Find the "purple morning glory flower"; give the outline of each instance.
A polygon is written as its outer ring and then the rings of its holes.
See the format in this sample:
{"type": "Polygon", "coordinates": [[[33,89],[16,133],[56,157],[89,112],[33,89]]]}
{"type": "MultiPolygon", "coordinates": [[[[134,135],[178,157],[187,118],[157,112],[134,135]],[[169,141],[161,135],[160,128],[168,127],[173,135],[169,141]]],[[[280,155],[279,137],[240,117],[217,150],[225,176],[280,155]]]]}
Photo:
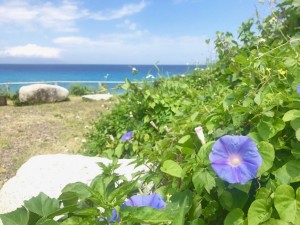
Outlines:
{"type": "Polygon", "coordinates": [[[122,135],[124,136],[121,137],[121,141],[124,142],[125,142],[131,139],[133,135],[133,131],[130,131],[128,132],[122,135]]]}
{"type": "MultiPolygon", "coordinates": [[[[163,200],[161,196],[156,193],[153,194],[144,196],[145,195],[135,195],[133,196],[122,205],[121,208],[128,206],[135,207],[141,207],[146,206],[158,209],[164,208],[166,207],[166,203],[163,200]]],[[[113,214],[111,218],[110,219],[111,222],[118,221],[120,221],[120,219],[117,214],[116,210],[113,210],[112,213],[113,214]]]]}
{"type": "Polygon", "coordinates": [[[300,84],[298,84],[297,89],[297,93],[300,94],[300,84]]]}
{"type": "Polygon", "coordinates": [[[161,196],[156,193],[153,194],[144,196],[145,195],[137,195],[133,196],[122,205],[125,206],[131,206],[138,207],[147,206],[152,207],[158,209],[165,208],[166,204],[163,200],[161,196]]]}
{"type": "Polygon", "coordinates": [[[213,146],[209,158],[213,169],[218,176],[222,179],[230,183],[237,183],[246,184],[250,180],[256,177],[258,169],[262,164],[262,159],[258,151],[258,149],[254,141],[250,138],[246,136],[233,136],[225,135],[217,140],[213,146]]]}

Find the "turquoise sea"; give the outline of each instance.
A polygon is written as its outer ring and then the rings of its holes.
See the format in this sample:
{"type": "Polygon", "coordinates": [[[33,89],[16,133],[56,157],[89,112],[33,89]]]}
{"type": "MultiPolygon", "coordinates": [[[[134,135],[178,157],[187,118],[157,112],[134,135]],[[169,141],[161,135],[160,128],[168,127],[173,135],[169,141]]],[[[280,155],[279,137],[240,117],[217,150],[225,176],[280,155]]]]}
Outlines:
{"type": "MultiPolygon", "coordinates": [[[[23,82],[64,81],[123,81],[127,78],[132,81],[136,80],[140,81],[144,79],[151,79],[161,76],[167,77],[185,74],[191,72],[195,69],[196,65],[128,65],[93,65],[71,64],[48,64],[44,65],[38,64],[0,64],[0,83],[23,82]]],[[[10,85],[10,91],[17,91],[21,85],[10,85]]],[[[68,88],[72,84],[62,83],[57,83],[68,88]]],[[[0,85],[0,88],[5,88],[4,85],[0,85]]],[[[93,86],[93,84],[86,84],[89,86],[93,86]]],[[[94,87],[98,86],[94,83],[94,87]]]]}

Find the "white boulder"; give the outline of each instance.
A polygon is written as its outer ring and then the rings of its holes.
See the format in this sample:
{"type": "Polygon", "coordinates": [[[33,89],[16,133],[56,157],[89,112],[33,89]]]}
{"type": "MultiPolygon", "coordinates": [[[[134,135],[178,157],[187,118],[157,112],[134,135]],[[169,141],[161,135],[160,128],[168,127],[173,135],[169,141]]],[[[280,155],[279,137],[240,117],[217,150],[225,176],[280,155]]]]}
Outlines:
{"type": "Polygon", "coordinates": [[[19,90],[19,98],[20,102],[27,103],[33,103],[52,102],[57,102],[66,100],[68,98],[69,92],[66,88],[57,85],[43,84],[31,84],[33,85],[22,86],[19,90]]]}
{"type": "Polygon", "coordinates": [[[114,96],[111,94],[93,94],[89,95],[86,95],[82,96],[82,99],[87,100],[92,100],[96,101],[103,100],[108,100],[112,98],[114,96]]]}
{"type": "MultiPolygon", "coordinates": [[[[83,156],[81,155],[76,155],[56,154],[54,155],[42,155],[33,157],[20,167],[15,176],[6,182],[0,191],[0,214],[1,214],[13,211],[22,205],[24,201],[36,196],[41,192],[53,198],[57,198],[61,193],[61,191],[68,183],[81,182],[88,184],[93,180],[93,178],[102,173],[102,169],[95,163],[101,162],[107,165],[111,163],[111,160],[104,158],[83,156]]],[[[134,160],[130,159],[120,159],[118,163],[121,165],[115,172],[126,177],[128,180],[132,180],[132,174],[139,171],[149,171],[148,167],[144,166],[139,166],[135,168],[135,164],[129,164],[134,160]]]]}

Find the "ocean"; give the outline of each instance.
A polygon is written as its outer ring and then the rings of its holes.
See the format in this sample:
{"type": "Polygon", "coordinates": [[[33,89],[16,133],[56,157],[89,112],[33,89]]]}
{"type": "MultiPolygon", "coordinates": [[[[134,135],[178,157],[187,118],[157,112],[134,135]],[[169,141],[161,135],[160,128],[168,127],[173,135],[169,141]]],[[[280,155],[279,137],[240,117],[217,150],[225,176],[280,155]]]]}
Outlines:
{"type": "MultiPolygon", "coordinates": [[[[1,85],[1,83],[21,82],[34,82],[57,81],[124,81],[126,78],[132,81],[140,81],[144,79],[154,79],[159,76],[168,77],[190,73],[197,67],[193,65],[127,65],[92,65],[70,64],[48,64],[44,65],[38,64],[0,64],[0,88],[5,89],[7,85],[1,85]]],[[[18,84],[19,85],[10,85],[10,91],[13,92],[17,91],[22,85],[18,84]]],[[[58,85],[68,88],[73,84],[67,83],[58,83],[58,85]]],[[[93,88],[98,87],[98,84],[93,84],[82,84],[93,88]]],[[[112,88],[115,84],[108,84],[109,88],[112,88]]]]}

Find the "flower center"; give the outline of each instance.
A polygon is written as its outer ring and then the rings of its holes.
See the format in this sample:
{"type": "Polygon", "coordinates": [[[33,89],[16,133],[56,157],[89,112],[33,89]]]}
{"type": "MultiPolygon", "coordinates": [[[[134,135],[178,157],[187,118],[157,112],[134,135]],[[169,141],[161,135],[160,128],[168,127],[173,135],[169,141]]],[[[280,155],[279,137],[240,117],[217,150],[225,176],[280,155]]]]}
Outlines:
{"type": "Polygon", "coordinates": [[[235,167],[239,166],[242,162],[242,160],[240,156],[238,155],[231,155],[229,158],[229,162],[231,166],[235,167]]]}

